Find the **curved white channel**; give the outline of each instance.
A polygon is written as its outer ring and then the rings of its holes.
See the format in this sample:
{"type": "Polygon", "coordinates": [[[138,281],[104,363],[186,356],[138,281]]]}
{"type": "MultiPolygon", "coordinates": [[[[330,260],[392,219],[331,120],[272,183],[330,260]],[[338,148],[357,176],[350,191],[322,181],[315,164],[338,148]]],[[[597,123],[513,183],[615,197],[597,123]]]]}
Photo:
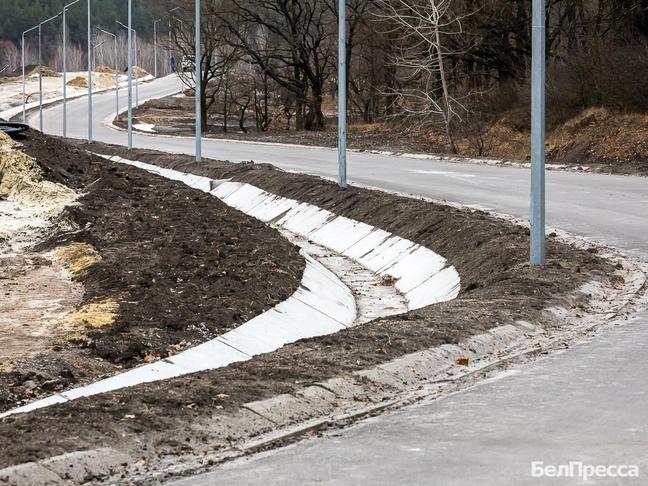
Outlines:
{"type": "Polygon", "coordinates": [[[406,297],[409,310],[415,310],[426,306],[456,298],[460,289],[460,278],[455,268],[448,264],[447,260],[430,249],[367,224],[344,217],[310,204],[272,194],[250,184],[213,179],[114,156],[105,156],[109,160],[134,166],[173,180],[180,181],[191,187],[210,193],[231,206],[266,223],[276,225],[350,258],[381,276],[395,278],[395,287],[406,297]]]}
{"type": "MultiPolygon", "coordinates": [[[[109,160],[134,166],[212,194],[231,206],[266,223],[278,226],[349,258],[378,275],[395,279],[395,287],[405,297],[408,309],[412,310],[456,298],[460,289],[460,277],[442,256],[420,245],[364,223],[340,216],[316,206],[272,194],[249,184],[217,180],[112,156],[104,156],[109,160]]],[[[0,418],[127,387],[226,366],[235,362],[246,361],[256,355],[271,352],[297,340],[334,333],[352,325],[356,319],[356,302],[351,290],[333,273],[302,251],[306,264],[300,288],[284,302],[221,336],[171,357],[138,367],[106,379],[61,393],[0,414],[0,418]]]]}

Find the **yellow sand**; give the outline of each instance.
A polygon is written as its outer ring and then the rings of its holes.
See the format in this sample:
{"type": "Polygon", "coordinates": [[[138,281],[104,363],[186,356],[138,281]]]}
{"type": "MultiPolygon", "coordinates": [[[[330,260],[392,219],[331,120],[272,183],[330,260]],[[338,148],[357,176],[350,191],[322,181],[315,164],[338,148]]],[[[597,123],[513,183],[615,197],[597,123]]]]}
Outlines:
{"type": "Polygon", "coordinates": [[[4,133],[0,131],[0,197],[11,199],[25,204],[38,205],[51,216],[58,214],[65,206],[73,202],[76,198],[76,193],[71,189],[63,185],[43,180],[40,168],[35,160],[19,150],[16,144],[4,133]]]}
{"type": "Polygon", "coordinates": [[[55,258],[62,262],[71,274],[75,276],[80,276],[84,274],[87,269],[102,259],[98,252],[91,245],[84,243],[72,243],[55,249],[54,254],[55,258]]]}
{"type": "Polygon", "coordinates": [[[119,308],[119,303],[114,299],[110,298],[84,305],[75,311],[69,314],[65,319],[65,325],[70,327],[97,328],[108,326],[114,322],[119,308]]]}

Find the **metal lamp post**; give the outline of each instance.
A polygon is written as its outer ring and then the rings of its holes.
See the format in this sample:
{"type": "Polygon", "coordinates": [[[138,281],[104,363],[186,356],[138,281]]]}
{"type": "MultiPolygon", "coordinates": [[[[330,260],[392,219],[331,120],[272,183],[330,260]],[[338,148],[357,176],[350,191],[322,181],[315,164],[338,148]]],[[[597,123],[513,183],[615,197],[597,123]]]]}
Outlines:
{"type": "Polygon", "coordinates": [[[172,35],[171,24],[173,16],[173,12],[178,10],[181,8],[179,7],[175,7],[169,11],[168,28],[168,54],[170,58],[171,56],[172,35]]]}
{"type": "Polygon", "coordinates": [[[62,32],[63,44],[62,50],[63,66],[63,137],[67,137],[67,46],[67,30],[66,13],[68,8],[80,1],[81,0],[76,0],[64,6],[62,14],[63,16],[62,22],[63,22],[62,32]]]}
{"type": "Polygon", "coordinates": [[[25,64],[25,34],[26,34],[38,28],[40,26],[37,25],[27,30],[22,33],[21,49],[22,51],[22,89],[23,119],[23,123],[26,123],[26,87],[25,64]]]}
{"type": "Polygon", "coordinates": [[[62,11],[60,13],[38,24],[38,54],[39,76],[39,129],[42,133],[43,129],[43,114],[42,110],[43,106],[42,100],[43,96],[42,87],[42,25],[51,21],[57,18],[62,15],[62,11]]]}
{"type": "Polygon", "coordinates": [[[102,46],[105,42],[105,40],[97,44],[93,44],[93,64],[92,62],[93,69],[96,69],[96,53],[98,48],[102,46]]]}
{"type": "Polygon", "coordinates": [[[109,36],[113,37],[114,41],[114,59],[115,81],[115,87],[116,109],[116,117],[119,113],[119,76],[118,61],[117,57],[118,53],[117,46],[117,35],[97,27],[97,31],[109,36]]]}
{"type": "MultiPolygon", "coordinates": [[[[137,49],[137,31],[131,27],[128,26],[117,20],[116,19],[116,23],[129,30],[129,40],[131,36],[131,30],[134,35],[134,43],[135,61],[135,65],[138,66],[137,49]]],[[[137,109],[139,106],[139,75],[137,70],[135,73],[135,105],[137,109]]]]}
{"type": "Polygon", "coordinates": [[[157,42],[157,23],[163,20],[163,18],[159,18],[161,19],[154,20],[153,24],[154,26],[154,77],[157,78],[158,76],[158,63],[157,42]]]}
{"type": "Polygon", "coordinates": [[[202,116],[201,109],[202,105],[201,101],[202,95],[202,88],[201,84],[202,76],[201,45],[201,0],[195,0],[195,96],[196,124],[195,128],[196,134],[196,141],[195,157],[197,162],[201,162],[202,128],[202,116]]]}
{"type": "Polygon", "coordinates": [[[339,0],[338,27],[339,27],[338,40],[338,163],[339,179],[338,184],[342,189],[347,187],[346,161],[347,111],[347,92],[346,49],[346,0],[339,0]]]}
{"type": "Polygon", "coordinates": [[[545,262],[545,132],[545,97],[546,69],[545,65],[546,33],[545,0],[533,0],[533,13],[532,17],[533,28],[532,51],[532,116],[531,155],[532,153],[530,212],[530,265],[535,266],[543,266],[545,262]]]}
{"type": "Polygon", "coordinates": [[[132,0],[128,0],[128,45],[127,49],[128,51],[127,55],[128,71],[128,149],[132,150],[132,0]]]}
{"type": "Polygon", "coordinates": [[[91,22],[91,0],[87,0],[87,45],[88,67],[88,142],[92,144],[93,138],[93,132],[92,128],[93,116],[93,105],[92,96],[93,92],[92,81],[92,67],[91,63],[92,47],[91,31],[92,33],[91,22]]]}

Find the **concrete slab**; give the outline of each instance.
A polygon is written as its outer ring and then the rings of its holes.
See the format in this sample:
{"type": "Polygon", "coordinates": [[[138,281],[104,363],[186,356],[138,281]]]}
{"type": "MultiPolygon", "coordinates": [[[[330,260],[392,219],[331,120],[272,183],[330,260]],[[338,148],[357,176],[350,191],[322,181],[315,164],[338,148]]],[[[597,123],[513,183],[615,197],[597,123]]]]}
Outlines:
{"type": "Polygon", "coordinates": [[[436,303],[448,301],[457,297],[459,293],[461,284],[459,275],[454,267],[447,267],[437,273],[417,287],[408,292],[406,296],[409,302],[409,309],[414,310],[428,306],[436,303]]]}
{"type": "Polygon", "coordinates": [[[397,279],[396,288],[401,292],[406,294],[446,267],[447,261],[439,255],[425,247],[419,247],[403,258],[399,258],[394,264],[382,270],[380,275],[388,275],[397,279]]]}
{"type": "Polygon", "coordinates": [[[425,382],[433,381],[446,372],[454,363],[440,353],[429,350],[425,350],[419,352],[406,355],[385,364],[379,365],[380,368],[396,376],[410,387],[425,382]]]}
{"type": "Polygon", "coordinates": [[[362,258],[366,256],[376,248],[386,241],[389,238],[393,236],[390,232],[375,228],[373,231],[343,252],[343,254],[359,262],[362,258]]]}
{"type": "Polygon", "coordinates": [[[398,260],[403,258],[420,246],[412,242],[396,236],[392,236],[384,241],[364,256],[358,259],[359,263],[377,273],[393,264],[398,260]]]}
{"type": "Polygon", "coordinates": [[[309,235],[310,239],[319,244],[335,251],[339,253],[343,253],[355,244],[370,234],[374,229],[374,227],[361,222],[344,217],[337,217],[309,235]]]}
{"type": "Polygon", "coordinates": [[[278,220],[277,224],[294,233],[305,236],[318,229],[335,218],[334,214],[328,211],[312,205],[304,203],[300,203],[299,205],[287,212],[285,216],[278,220]]]}
{"type": "Polygon", "coordinates": [[[288,394],[281,394],[265,400],[251,402],[244,405],[244,407],[250,410],[280,426],[283,426],[311,419],[326,413],[326,410],[319,410],[307,401],[288,394]]]}
{"type": "Polygon", "coordinates": [[[371,383],[380,388],[387,389],[391,389],[394,391],[403,391],[407,389],[407,383],[398,376],[390,372],[383,368],[378,367],[367,370],[358,371],[354,373],[354,376],[369,380],[371,383]]]}
{"type": "Polygon", "coordinates": [[[275,429],[276,424],[245,408],[241,408],[235,414],[215,414],[210,420],[191,424],[191,428],[199,431],[200,434],[207,434],[213,437],[215,443],[221,443],[225,446],[240,440],[246,440],[257,435],[269,432],[275,429]]]}
{"type": "Polygon", "coordinates": [[[68,399],[60,395],[53,395],[43,399],[37,400],[26,405],[4,412],[0,414],[0,418],[2,418],[13,414],[20,413],[26,413],[39,408],[50,406],[67,402],[68,399]]]}
{"type": "Polygon", "coordinates": [[[82,484],[88,483],[101,477],[119,472],[124,467],[131,462],[131,458],[126,454],[110,448],[102,448],[98,449],[85,451],[77,451],[53,457],[46,460],[40,461],[41,465],[53,472],[65,480],[70,480],[75,483],[82,484]]]}
{"type": "Polygon", "coordinates": [[[31,462],[7,468],[0,470],[0,484],[11,486],[48,486],[59,485],[63,482],[62,478],[52,471],[37,463],[31,462]]]}
{"type": "Polygon", "coordinates": [[[211,340],[166,359],[166,361],[171,363],[182,369],[184,373],[192,373],[226,366],[235,362],[245,361],[251,358],[251,355],[241,352],[222,342],[217,340],[211,340]]]}
{"type": "Polygon", "coordinates": [[[284,215],[289,211],[297,207],[299,203],[293,200],[279,197],[280,196],[273,196],[267,199],[249,211],[249,214],[263,222],[268,223],[284,215]]]}

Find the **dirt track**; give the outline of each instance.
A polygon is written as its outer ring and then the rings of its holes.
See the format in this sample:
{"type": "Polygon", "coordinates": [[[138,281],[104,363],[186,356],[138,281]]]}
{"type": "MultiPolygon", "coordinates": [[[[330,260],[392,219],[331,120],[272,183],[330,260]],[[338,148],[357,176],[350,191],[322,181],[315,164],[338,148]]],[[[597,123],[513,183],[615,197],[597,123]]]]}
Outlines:
{"type": "MultiPolygon", "coordinates": [[[[276,193],[320,205],[336,213],[359,219],[425,245],[447,257],[462,275],[462,292],[456,300],[399,316],[375,321],[333,335],[301,341],[265,355],[220,369],[79,400],[26,415],[10,417],[0,422],[0,434],[13,446],[1,448],[0,467],[74,450],[102,446],[116,447],[148,461],[165,456],[216,449],[226,446],[230,440],[222,427],[214,427],[213,423],[225,423],[246,402],[291,392],[309,384],[385,362],[407,353],[447,343],[455,343],[467,337],[518,319],[525,319],[539,324],[552,325],[543,309],[550,305],[563,305],[572,310],[583,302],[570,296],[577,287],[591,279],[606,281],[615,269],[592,253],[573,249],[550,239],[548,266],[543,272],[527,266],[527,235],[524,229],[496,220],[478,211],[464,211],[422,201],[353,188],[343,191],[333,184],[313,177],[285,173],[267,166],[206,161],[197,166],[189,157],[171,156],[140,151],[127,155],[140,160],[188,170],[218,178],[227,177],[250,182],[276,193]]],[[[123,149],[94,144],[93,151],[126,155],[123,149]]]]}

